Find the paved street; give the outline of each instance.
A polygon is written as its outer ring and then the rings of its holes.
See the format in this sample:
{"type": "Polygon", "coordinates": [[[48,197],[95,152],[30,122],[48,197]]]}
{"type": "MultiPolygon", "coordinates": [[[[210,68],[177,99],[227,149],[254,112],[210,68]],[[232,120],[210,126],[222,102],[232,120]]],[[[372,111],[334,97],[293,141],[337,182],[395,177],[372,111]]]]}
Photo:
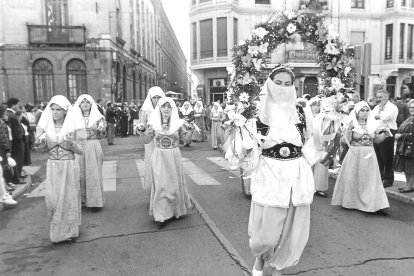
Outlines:
{"type": "MultiPolygon", "coordinates": [[[[110,147],[103,141],[105,156],[104,170],[106,203],[103,211],[96,213],[83,209],[80,237],[72,244],[53,245],[49,240],[48,223],[42,189],[45,178],[45,168],[46,154],[34,153],[32,166],[34,186],[23,196],[18,199],[19,203],[15,208],[5,208],[0,214],[0,275],[227,275],[250,275],[244,271],[250,269],[254,261],[248,245],[247,227],[250,202],[242,193],[239,178],[232,178],[238,173],[221,170],[225,165],[221,152],[213,151],[207,142],[194,144],[187,148],[181,148],[188,187],[194,199],[195,206],[186,217],[172,222],[162,229],[157,229],[148,213],[148,204],[142,192],[141,181],[143,174],[143,145],[136,136],[115,140],[115,145],[110,147]]],[[[414,241],[411,237],[414,232],[414,206],[391,199],[387,216],[372,215],[361,212],[330,206],[330,199],[316,197],[312,206],[310,239],[300,262],[295,268],[285,271],[285,275],[411,275],[414,267],[414,241]]],[[[330,194],[334,183],[331,179],[330,194]]]]}

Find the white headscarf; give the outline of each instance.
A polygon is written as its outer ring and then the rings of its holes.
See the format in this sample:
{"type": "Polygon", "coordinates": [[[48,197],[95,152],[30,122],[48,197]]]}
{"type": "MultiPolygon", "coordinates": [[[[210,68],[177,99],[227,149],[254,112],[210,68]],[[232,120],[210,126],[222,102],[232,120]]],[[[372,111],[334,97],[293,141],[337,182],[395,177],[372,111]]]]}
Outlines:
{"type": "Polygon", "coordinates": [[[203,110],[204,109],[203,104],[201,101],[197,101],[194,107],[194,111],[198,113],[201,113],[203,110]],[[200,108],[199,106],[200,103],[200,108]]]}
{"type": "Polygon", "coordinates": [[[87,94],[84,94],[79,96],[74,106],[74,108],[78,109],[79,108],[82,114],[82,110],[80,107],[81,102],[85,99],[91,104],[91,109],[90,109],[88,126],[85,127],[89,128],[92,127],[94,124],[103,118],[105,117],[99,112],[97,104],[91,96],[87,94]]]}
{"type": "Polygon", "coordinates": [[[367,107],[369,111],[368,112],[367,123],[366,125],[368,134],[372,135],[375,133],[377,126],[376,122],[371,113],[371,110],[367,102],[363,101],[361,101],[356,104],[354,108],[350,113],[350,118],[354,127],[353,131],[359,134],[364,134],[364,131],[362,127],[359,123],[357,117],[357,116],[359,112],[362,108],[367,107]]]}
{"type": "Polygon", "coordinates": [[[160,87],[156,86],[149,88],[148,94],[141,108],[141,111],[150,112],[152,112],[154,109],[151,98],[152,99],[155,96],[160,96],[161,98],[165,97],[165,95],[163,91],[160,87]]]}
{"type": "Polygon", "coordinates": [[[269,77],[265,83],[261,91],[260,96],[261,101],[259,113],[259,117],[261,122],[269,126],[278,127],[283,125],[294,124],[299,123],[299,117],[297,113],[296,106],[296,91],[294,85],[288,86],[284,86],[276,85],[269,77]]]}
{"type": "Polygon", "coordinates": [[[185,122],[184,120],[179,118],[178,110],[175,103],[173,99],[168,97],[164,97],[159,100],[155,109],[153,113],[152,113],[148,122],[156,132],[159,132],[164,133],[168,135],[172,134],[180,128],[185,122]],[[169,124],[169,130],[165,131],[162,126],[162,121],[161,106],[167,102],[169,103],[172,109],[169,124]]]}
{"type": "Polygon", "coordinates": [[[223,108],[222,107],[218,102],[214,102],[213,105],[212,109],[211,110],[212,113],[218,113],[223,112],[223,108]],[[217,110],[213,107],[216,106],[218,107],[217,110]]]}
{"type": "Polygon", "coordinates": [[[52,141],[60,143],[63,142],[64,138],[67,134],[75,132],[77,130],[84,129],[85,127],[81,112],[77,109],[73,108],[71,104],[66,97],[61,95],[57,95],[52,98],[43,112],[37,126],[37,135],[39,136],[46,132],[47,137],[52,141]],[[51,107],[54,103],[59,106],[63,109],[67,111],[61,131],[57,134],[55,130],[55,125],[52,114],[51,107]]]}
{"type": "Polygon", "coordinates": [[[189,101],[185,101],[181,108],[180,107],[180,112],[185,116],[189,114],[193,111],[193,108],[190,102],[189,101]],[[189,106],[189,108],[187,109],[185,109],[185,105],[188,104],[189,106]]]}

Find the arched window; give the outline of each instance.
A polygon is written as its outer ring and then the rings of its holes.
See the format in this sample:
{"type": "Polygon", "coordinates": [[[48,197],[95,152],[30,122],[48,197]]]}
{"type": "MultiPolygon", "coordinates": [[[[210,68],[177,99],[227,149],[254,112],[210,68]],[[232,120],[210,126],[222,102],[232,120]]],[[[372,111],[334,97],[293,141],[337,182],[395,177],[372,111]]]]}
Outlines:
{"type": "Polygon", "coordinates": [[[143,84],[142,73],[140,70],[139,77],[139,96],[140,100],[144,100],[143,90],[142,86],[143,84]]]}
{"type": "Polygon", "coordinates": [[[87,94],[87,82],[86,65],[82,60],[78,59],[71,59],[67,64],[66,68],[67,74],[68,99],[72,102],[76,100],[79,95],[83,94],[87,94]]]}
{"type": "Polygon", "coordinates": [[[144,90],[145,96],[146,96],[148,92],[147,83],[147,76],[145,72],[144,74],[144,90]]]}
{"type": "Polygon", "coordinates": [[[137,82],[136,77],[136,73],[134,69],[132,73],[133,75],[133,92],[132,90],[133,96],[133,100],[136,100],[136,80],[137,82]]]}
{"type": "Polygon", "coordinates": [[[54,94],[53,70],[53,67],[50,61],[46,59],[37,59],[33,64],[33,71],[34,93],[34,102],[37,103],[44,102],[48,102],[54,94]]]}
{"type": "Polygon", "coordinates": [[[121,102],[123,103],[123,102],[127,101],[127,69],[125,65],[123,67],[123,71],[122,88],[123,90],[121,102]]]}

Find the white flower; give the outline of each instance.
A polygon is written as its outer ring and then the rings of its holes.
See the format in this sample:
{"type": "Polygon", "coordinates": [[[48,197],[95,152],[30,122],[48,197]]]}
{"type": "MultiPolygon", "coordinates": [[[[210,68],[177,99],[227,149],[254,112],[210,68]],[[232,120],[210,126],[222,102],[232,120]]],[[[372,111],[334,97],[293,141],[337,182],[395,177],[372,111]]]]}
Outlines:
{"type": "Polygon", "coordinates": [[[238,44],[238,46],[241,46],[245,44],[245,40],[240,40],[238,44]]]}
{"type": "Polygon", "coordinates": [[[230,100],[232,95],[233,95],[233,92],[231,91],[226,91],[226,95],[228,100],[230,100]]]}
{"type": "Polygon", "coordinates": [[[326,46],[325,50],[324,51],[325,53],[333,55],[336,55],[340,53],[339,51],[334,44],[330,43],[329,42],[326,46]]]}
{"type": "Polygon", "coordinates": [[[252,55],[252,56],[256,56],[258,53],[260,48],[258,47],[260,46],[255,46],[249,45],[248,48],[248,53],[252,55]]]}
{"type": "Polygon", "coordinates": [[[340,89],[344,87],[344,85],[339,78],[338,78],[335,77],[331,79],[331,85],[330,90],[334,90],[338,91],[340,89]]]}
{"type": "Polygon", "coordinates": [[[293,23],[289,23],[287,27],[287,32],[291,34],[295,32],[296,31],[296,27],[293,23]]]}
{"type": "Polygon", "coordinates": [[[269,33],[267,30],[262,27],[260,27],[254,30],[254,34],[256,34],[260,39],[264,39],[262,38],[269,33]]]}
{"type": "Polygon", "coordinates": [[[329,38],[333,39],[337,39],[339,37],[339,33],[334,30],[335,28],[333,24],[330,24],[328,27],[328,34],[327,34],[329,38]]]}
{"type": "Polygon", "coordinates": [[[248,101],[250,97],[246,92],[244,92],[240,94],[239,99],[241,102],[248,102],[248,101]]]}
{"type": "Polygon", "coordinates": [[[351,67],[346,67],[344,70],[344,75],[347,76],[348,74],[352,69],[351,67]]]}
{"type": "Polygon", "coordinates": [[[267,51],[269,44],[268,42],[265,43],[259,46],[259,49],[258,49],[260,53],[265,53],[263,54],[267,53],[267,51]]]}
{"type": "Polygon", "coordinates": [[[296,16],[295,13],[290,11],[289,11],[288,11],[284,12],[284,13],[290,21],[292,19],[296,16]]]}

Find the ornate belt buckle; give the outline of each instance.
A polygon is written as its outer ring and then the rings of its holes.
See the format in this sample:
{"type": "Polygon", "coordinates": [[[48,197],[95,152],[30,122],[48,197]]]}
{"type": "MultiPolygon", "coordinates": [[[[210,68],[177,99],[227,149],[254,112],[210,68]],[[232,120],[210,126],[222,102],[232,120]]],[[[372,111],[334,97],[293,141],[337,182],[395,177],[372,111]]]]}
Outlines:
{"type": "Polygon", "coordinates": [[[162,148],[167,148],[171,147],[171,143],[172,144],[170,139],[168,138],[162,138],[160,142],[162,148]]]}
{"type": "Polygon", "coordinates": [[[291,152],[289,148],[287,147],[282,147],[281,149],[280,147],[279,154],[283,157],[287,157],[289,156],[291,152]]]}

